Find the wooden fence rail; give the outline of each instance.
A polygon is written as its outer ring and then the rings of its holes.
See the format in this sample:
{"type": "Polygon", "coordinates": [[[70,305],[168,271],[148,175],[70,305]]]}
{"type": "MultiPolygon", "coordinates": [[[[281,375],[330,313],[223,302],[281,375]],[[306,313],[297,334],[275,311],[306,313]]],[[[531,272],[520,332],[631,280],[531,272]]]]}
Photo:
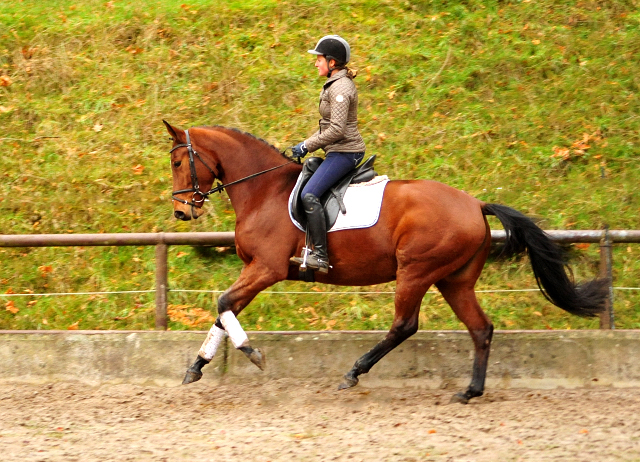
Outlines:
{"type": "MultiPolygon", "coordinates": [[[[235,244],[235,233],[229,232],[165,233],[153,233],[74,234],[0,235],[0,247],[45,247],[68,246],[135,246],[156,245],[155,258],[156,263],[155,292],[156,297],[155,328],[159,330],[167,330],[168,273],[168,245],[200,245],[231,246],[235,244]]],[[[604,329],[614,329],[613,311],[612,248],[613,243],[640,243],[640,230],[549,230],[545,232],[555,241],[562,243],[600,243],[600,276],[610,280],[609,295],[606,311],[600,316],[600,327],[604,329]]],[[[501,242],[505,240],[506,234],[503,230],[492,231],[492,242],[501,242]]]]}

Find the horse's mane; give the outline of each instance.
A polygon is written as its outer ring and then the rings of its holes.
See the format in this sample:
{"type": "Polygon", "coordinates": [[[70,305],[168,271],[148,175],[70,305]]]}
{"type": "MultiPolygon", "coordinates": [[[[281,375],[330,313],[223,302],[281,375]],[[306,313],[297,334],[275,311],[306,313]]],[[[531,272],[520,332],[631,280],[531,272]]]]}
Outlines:
{"type": "Polygon", "coordinates": [[[246,136],[262,144],[281,155],[284,159],[290,160],[284,153],[274,146],[265,140],[254,135],[236,128],[232,128],[218,125],[211,126],[203,126],[197,127],[213,130],[232,132],[241,135],[246,136]]]}

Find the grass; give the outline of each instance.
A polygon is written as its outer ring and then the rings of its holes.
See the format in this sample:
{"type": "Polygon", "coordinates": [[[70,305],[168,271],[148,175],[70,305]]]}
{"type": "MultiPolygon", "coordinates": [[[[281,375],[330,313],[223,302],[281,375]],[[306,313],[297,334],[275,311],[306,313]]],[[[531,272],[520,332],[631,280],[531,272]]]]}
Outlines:
{"type": "MultiPolygon", "coordinates": [[[[203,219],[186,224],[171,218],[168,138],[160,119],[182,126],[218,124],[246,130],[282,148],[306,138],[316,127],[319,80],[307,51],[323,34],[339,33],[351,41],[360,97],[360,128],[370,153],[378,154],[377,170],[394,178],[432,178],[458,187],[485,201],[502,203],[539,218],[544,229],[640,229],[640,189],[638,175],[640,17],[637,1],[442,2],[344,1],[337,5],[317,0],[279,1],[260,0],[204,2],[22,1],[0,3],[0,142],[4,155],[0,197],[0,232],[15,234],[233,230],[235,216],[225,196],[214,199],[203,219]]],[[[0,249],[0,292],[78,292],[153,289],[153,248],[88,248],[0,249]]],[[[0,329],[148,329],[153,327],[153,293],[151,294],[5,298],[0,309],[0,329]]],[[[393,314],[391,295],[329,295],[263,294],[242,315],[246,329],[387,329],[393,314]]],[[[540,294],[532,293],[479,294],[479,300],[498,328],[595,328],[597,321],[574,318],[549,305],[540,294]]],[[[171,288],[223,290],[236,278],[242,265],[229,249],[170,248],[171,288]]],[[[215,312],[214,294],[171,293],[173,329],[208,328],[207,312],[215,312]]],[[[535,288],[525,259],[488,263],[477,289],[535,288]]],[[[637,245],[617,245],[614,250],[615,286],[635,287],[640,273],[637,245]]],[[[429,293],[424,302],[421,329],[463,328],[437,293],[429,293]]],[[[639,328],[638,291],[615,291],[616,327],[639,328]]],[[[578,279],[593,277],[597,271],[597,245],[571,250],[578,279]]],[[[272,290],[285,292],[313,290],[308,284],[280,283],[272,290]]],[[[393,291],[393,284],[365,290],[393,291]]]]}

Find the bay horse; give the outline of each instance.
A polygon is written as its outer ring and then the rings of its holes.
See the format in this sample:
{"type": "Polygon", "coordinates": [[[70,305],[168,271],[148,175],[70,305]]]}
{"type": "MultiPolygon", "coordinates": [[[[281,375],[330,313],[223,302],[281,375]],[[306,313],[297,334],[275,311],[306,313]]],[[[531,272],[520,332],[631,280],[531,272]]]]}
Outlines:
{"type": "MultiPolygon", "coordinates": [[[[464,403],[483,394],[493,326],[476,299],[474,288],[490,251],[491,235],[486,215],[496,215],[506,230],[505,255],[527,252],[540,290],[549,301],[570,313],[587,318],[602,312],[608,292],[606,280],[596,279],[580,284],[574,283],[561,249],[529,218],[508,206],[485,203],[464,192],[436,181],[419,180],[389,181],[386,187],[378,222],[369,228],[345,230],[328,234],[328,248],[333,268],[326,274],[316,273],[316,282],[327,284],[357,286],[396,281],[394,320],[387,335],[359,359],[343,378],[340,389],[356,386],[360,375],[368,372],[379,360],[418,330],[421,301],[430,287],[434,284],[470,333],[475,349],[471,383],[467,389],[455,395],[451,401],[464,403]]],[[[228,334],[234,345],[261,369],[265,366],[264,352],[251,347],[236,317],[259,292],[282,280],[299,280],[299,267],[290,265],[289,258],[300,254],[305,242],[305,234],[293,225],[288,212],[288,199],[302,167],[265,141],[238,130],[218,126],[200,127],[183,130],[164,122],[173,140],[171,152],[174,217],[183,220],[197,219],[203,212],[202,206],[207,195],[225,188],[236,214],[235,241],[237,254],[244,264],[239,277],[218,299],[218,317],[195,361],[188,369],[183,384],[202,378],[201,368],[209,362],[223,336],[228,334]],[[214,187],[216,179],[226,184],[214,187]]]]}

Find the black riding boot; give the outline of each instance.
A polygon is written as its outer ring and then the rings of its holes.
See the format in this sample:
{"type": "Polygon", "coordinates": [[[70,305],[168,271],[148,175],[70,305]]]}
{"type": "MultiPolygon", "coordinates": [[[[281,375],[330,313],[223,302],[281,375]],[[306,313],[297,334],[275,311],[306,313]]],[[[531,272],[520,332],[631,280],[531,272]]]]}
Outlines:
{"type": "MultiPolygon", "coordinates": [[[[327,239],[326,220],[324,210],[319,199],[315,195],[308,193],[302,200],[307,220],[307,228],[310,236],[313,249],[306,259],[306,266],[321,273],[327,273],[330,266],[327,251],[327,239]]],[[[304,260],[299,257],[295,257],[290,260],[298,264],[302,264],[304,260]]]]}

